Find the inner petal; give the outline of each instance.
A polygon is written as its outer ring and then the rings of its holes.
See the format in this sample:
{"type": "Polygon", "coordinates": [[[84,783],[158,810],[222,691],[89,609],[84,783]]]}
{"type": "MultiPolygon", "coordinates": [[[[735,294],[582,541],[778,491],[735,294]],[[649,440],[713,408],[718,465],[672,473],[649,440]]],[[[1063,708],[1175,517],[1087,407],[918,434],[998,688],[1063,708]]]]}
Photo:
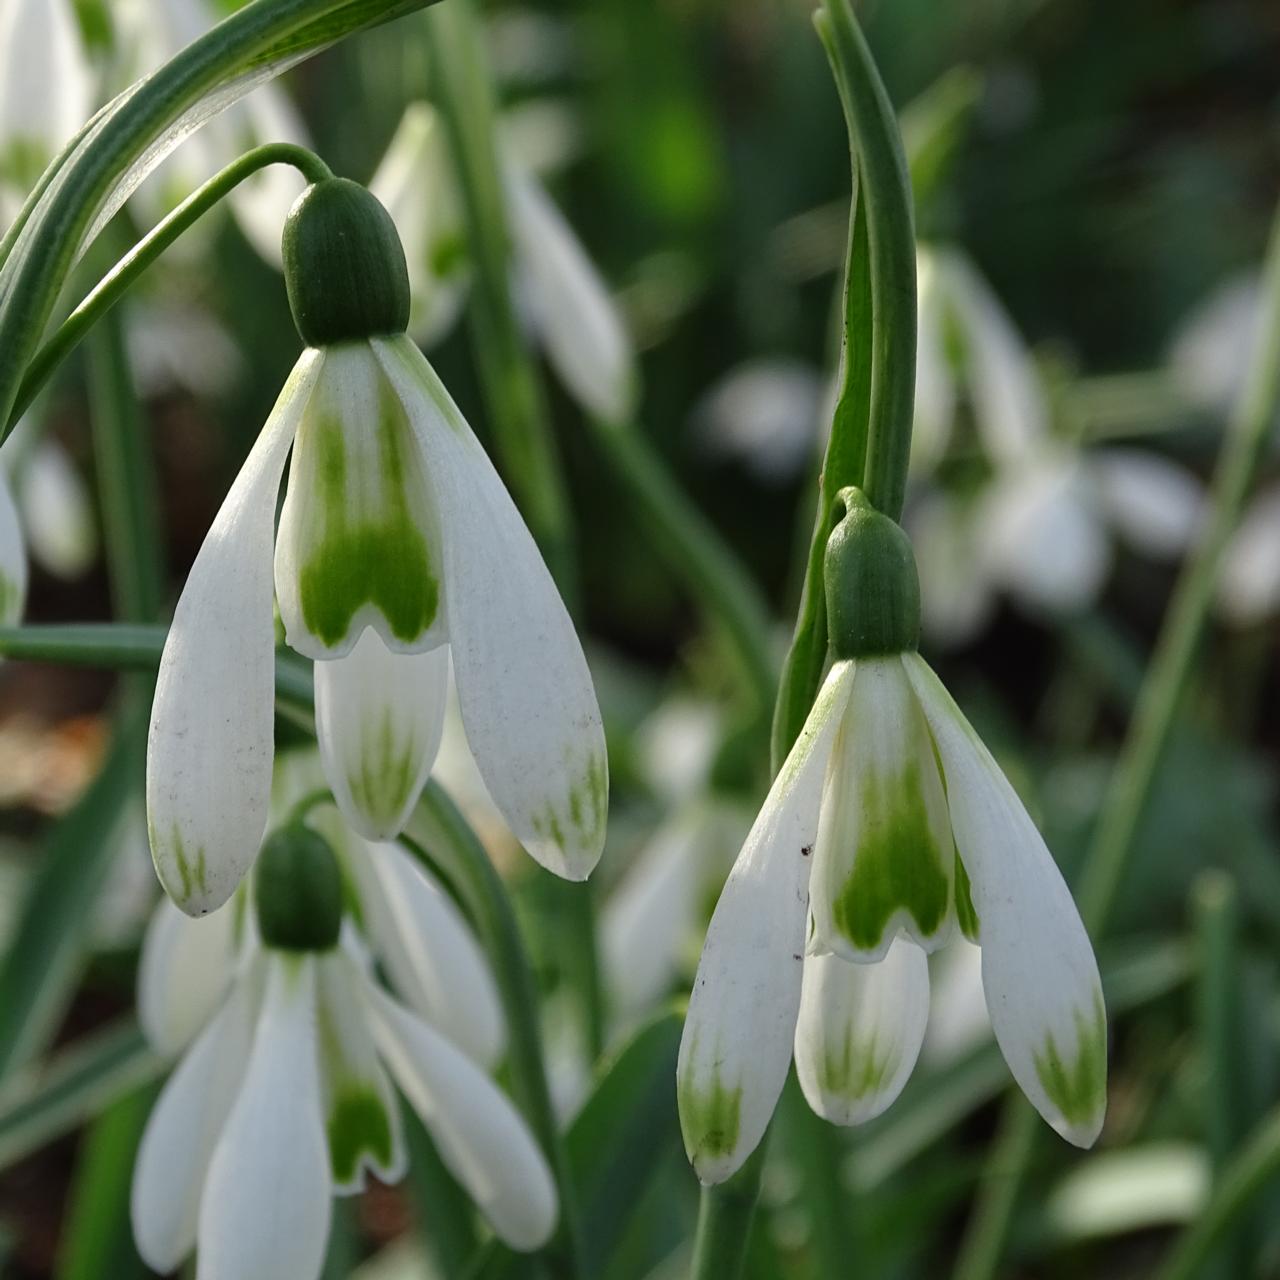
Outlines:
{"type": "Polygon", "coordinates": [[[942,944],[952,933],[954,850],[946,799],[928,731],[898,656],[860,661],[827,774],[814,860],[811,900],[815,929],[814,948],[860,962],[882,958],[896,935],[903,931],[928,951],[942,944]]]}
{"type": "Polygon", "coordinates": [[[367,342],[327,348],[321,376],[298,430],[276,546],[275,575],[277,595],[289,645],[310,658],[330,658],[348,653],[367,625],[376,629],[390,650],[417,653],[438,646],[444,635],[439,524],[424,463],[401,401],[377,363],[367,342]]]}

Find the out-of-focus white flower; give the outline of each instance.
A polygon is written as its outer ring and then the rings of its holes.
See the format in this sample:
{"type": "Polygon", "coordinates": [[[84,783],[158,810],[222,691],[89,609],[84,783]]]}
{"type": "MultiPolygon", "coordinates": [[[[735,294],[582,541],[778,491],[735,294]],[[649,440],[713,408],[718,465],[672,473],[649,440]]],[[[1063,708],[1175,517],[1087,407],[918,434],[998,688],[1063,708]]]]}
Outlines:
{"type": "MultiPolygon", "coordinates": [[[[513,282],[520,302],[560,379],[585,410],[610,422],[625,422],[633,412],[636,393],[634,357],[622,318],[606,286],[567,221],[541,185],[523,152],[508,142],[501,149],[506,212],[514,249],[513,282]]],[[[468,279],[458,183],[442,127],[431,107],[413,104],[370,186],[389,208],[406,245],[414,296],[420,299],[412,333],[423,342],[440,339],[454,321],[468,279]]]]}
{"type": "Polygon", "coordinates": [[[1170,345],[1168,364],[1181,392],[1193,403],[1224,417],[1231,412],[1254,358],[1261,331],[1263,307],[1262,281],[1255,271],[1230,278],[1192,311],[1179,327],[1170,345]]]}
{"type": "Polygon", "coordinates": [[[23,457],[14,480],[17,502],[31,555],[35,561],[54,576],[73,581],[86,573],[96,558],[98,547],[97,525],[88,486],[62,447],[52,440],[44,439],[35,443],[23,457]]]}
{"type": "MultiPolygon", "coordinates": [[[[213,175],[252,147],[271,142],[288,142],[309,147],[309,135],[299,114],[278,83],[266,83],[211,120],[185,141],[136,192],[132,202],[146,220],[153,225],[213,175]]],[[[116,0],[113,15],[120,51],[120,77],[127,83],[150,73],[211,28],[224,16],[209,0],[116,0]]],[[[280,233],[288,211],[306,184],[291,166],[272,165],[237,186],[228,199],[240,230],[266,263],[280,267],[280,233]]]]}
{"type": "Polygon", "coordinates": [[[1280,612],[1280,487],[1272,486],[1255,496],[1225,551],[1218,581],[1217,605],[1222,616],[1232,625],[1247,626],[1273,618],[1280,612]]]}
{"type": "Polygon", "coordinates": [[[0,624],[12,625],[21,620],[26,598],[28,572],[25,546],[17,509],[3,471],[0,469],[0,624]]]}
{"type": "Polygon", "coordinates": [[[341,858],[360,905],[359,928],[344,915],[343,880],[333,849],[311,831],[285,825],[268,840],[254,892],[205,920],[190,920],[163,898],[147,932],[139,973],[139,1016],[149,1040],[162,1053],[186,1052],[152,1113],[139,1150],[132,1191],[132,1219],[139,1252],[156,1271],[172,1272],[198,1244],[198,1274],[205,1280],[314,1280],[324,1259],[332,1197],[362,1191],[368,1172],[395,1183],[408,1161],[392,1079],[432,1133],[442,1158],[508,1245],[535,1249],[549,1237],[557,1217],[556,1193],[547,1164],[522,1119],[483,1069],[500,1053],[502,1027],[493,980],[477,945],[448,899],[403,849],[369,846],[348,835],[341,858]],[[373,978],[371,958],[377,956],[405,1002],[394,998],[373,978]]]}
{"type": "Polygon", "coordinates": [[[1197,537],[1203,510],[1202,485],[1189,471],[1154,453],[1126,448],[1086,450],[1053,436],[1049,406],[1034,361],[1006,312],[972,265],[955,249],[921,248],[921,338],[918,367],[917,443],[913,447],[912,495],[906,519],[916,548],[924,594],[924,625],[935,643],[956,644],[971,640],[991,618],[995,596],[1003,590],[1033,613],[1052,617],[1088,609],[1102,589],[1113,562],[1113,535],[1147,557],[1166,559],[1179,557],[1197,537]],[[976,444],[988,474],[978,487],[952,495],[933,473],[955,439],[955,417],[963,397],[971,411],[976,444]]]}
{"type": "Polygon", "coordinates": [[[920,1060],[930,1067],[939,1068],[954,1061],[991,1037],[991,1020],[987,1010],[982,977],[982,949],[961,936],[934,953],[930,978],[932,990],[931,1008],[920,1060]]]}
{"type": "Polygon", "coordinates": [[[0,0],[0,227],[10,222],[48,164],[92,114],[96,90],[95,78],[71,0],[0,0]]]}
{"type": "Polygon", "coordinates": [[[141,396],[160,396],[182,388],[200,397],[216,397],[235,383],[244,362],[230,334],[210,312],[196,304],[165,298],[140,299],[129,311],[126,339],[132,372],[141,396]]]}
{"type": "Polygon", "coordinates": [[[799,360],[780,358],[751,359],[733,368],[704,395],[693,415],[709,452],[740,458],[755,475],[765,480],[784,482],[792,479],[810,464],[825,399],[825,384],[817,370],[799,360]]]}

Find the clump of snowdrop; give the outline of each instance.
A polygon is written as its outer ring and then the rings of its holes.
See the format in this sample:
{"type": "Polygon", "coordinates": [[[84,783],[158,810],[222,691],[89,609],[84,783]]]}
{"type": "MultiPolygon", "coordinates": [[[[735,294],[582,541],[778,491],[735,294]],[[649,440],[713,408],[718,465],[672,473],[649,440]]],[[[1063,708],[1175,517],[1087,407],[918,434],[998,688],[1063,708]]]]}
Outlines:
{"type": "MultiPolygon", "coordinates": [[[[610,423],[626,423],[634,408],[637,382],[632,349],[621,317],[606,286],[577,237],[518,148],[509,144],[501,152],[503,190],[514,257],[514,286],[534,332],[563,384],[586,411],[610,423]]],[[[437,341],[455,324],[471,280],[466,255],[461,194],[441,122],[435,110],[426,104],[412,104],[369,188],[386,203],[405,241],[416,306],[411,331],[423,344],[437,341]]]]}
{"type": "Polygon", "coordinates": [[[817,1113],[838,1124],[858,1123],[883,1111],[898,1094],[914,1066],[926,1029],[929,999],[927,956],[958,932],[980,945],[986,1001],[997,1040],[1017,1082],[1045,1119],[1070,1142],[1088,1147],[1100,1131],[1105,1108],[1106,1022],[1096,961],[1071,896],[1043,840],[1007,779],[917,650],[920,591],[909,542],[899,527],[873,510],[857,490],[841,494],[847,513],[828,543],[825,573],[833,666],[796,744],[784,764],[733,868],[712,920],[692,994],[679,1057],[679,1107],[687,1152],[703,1182],[718,1182],[731,1175],[759,1143],[794,1058],[804,1094],[817,1113]]]}
{"type": "Polygon", "coordinates": [[[263,847],[252,886],[233,908],[191,921],[163,898],[147,932],[139,975],[139,1014],[148,1038],[159,1052],[184,1054],[150,1117],[138,1154],[132,1191],[132,1219],[139,1252],[156,1271],[171,1272],[195,1249],[200,1280],[315,1280],[323,1267],[333,1196],[358,1193],[371,1175],[395,1183],[406,1171],[407,1155],[393,1079],[431,1133],[443,1160],[507,1244],[526,1251],[546,1243],[557,1220],[557,1198],[547,1163],[524,1122],[485,1071],[501,1051],[503,1027],[494,984],[478,946],[451,902],[402,848],[346,839],[339,854],[317,830],[293,819],[275,830],[263,847]],[[345,916],[344,871],[360,902],[360,928],[345,916]],[[389,994],[372,970],[379,959],[399,997],[389,994]]]}
{"type": "Polygon", "coordinates": [[[933,640],[960,644],[973,638],[987,622],[1002,591],[1033,614],[1053,618],[1087,609],[1097,598],[1112,566],[1112,534],[1152,559],[1177,559],[1199,532],[1203,505],[1201,485],[1186,469],[1149,451],[1130,448],[1084,449],[1054,433],[1048,399],[1034,361],[1007,313],[974,267],[956,250],[922,246],[918,251],[919,333],[912,459],[913,498],[905,521],[917,548],[925,602],[924,625],[933,640]],[[936,470],[957,443],[958,410],[968,404],[982,474],[976,484],[947,484],[936,470]]]}
{"type": "Polygon", "coordinates": [[[157,872],[174,901],[191,915],[213,910],[229,898],[257,851],[267,819],[273,742],[273,593],[290,647],[315,661],[317,731],[329,784],[350,826],[371,840],[388,840],[402,829],[430,770],[440,740],[451,664],[469,745],[491,796],[512,831],[539,861],[565,878],[585,879],[602,851],[608,790],[604,736],[591,677],[571,622],[531,536],[483,450],[425,358],[407,337],[409,287],[404,255],[389,215],[367,190],[334,178],[311,186],[291,212],[284,241],[286,284],[305,350],[205,540],[178,605],[162,658],[149,738],[147,785],[149,829],[157,872]],[[276,496],[290,451],[293,457],[277,535],[273,530],[276,496]]]}

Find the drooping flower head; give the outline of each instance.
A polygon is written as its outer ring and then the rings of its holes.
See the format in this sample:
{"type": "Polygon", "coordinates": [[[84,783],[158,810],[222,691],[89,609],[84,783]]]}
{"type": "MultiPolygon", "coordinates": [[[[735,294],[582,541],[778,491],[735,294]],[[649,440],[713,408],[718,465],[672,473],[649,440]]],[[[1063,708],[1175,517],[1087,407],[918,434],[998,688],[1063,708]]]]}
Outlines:
{"type": "Polygon", "coordinates": [[[316,1280],[325,1256],[333,1196],[363,1191],[369,1174],[391,1184],[404,1176],[408,1159],[393,1079],[431,1133],[443,1160],[508,1245],[529,1250],[546,1242],[557,1220],[557,1196],[545,1159],[519,1114],[485,1072],[501,1049],[502,1025],[493,982],[477,944],[445,895],[402,849],[345,842],[341,870],[334,848],[312,827],[291,820],[273,832],[262,849],[252,887],[232,910],[191,921],[163,899],[147,933],[139,975],[139,1015],[156,1050],[185,1053],[152,1112],[139,1149],[130,1202],[134,1233],[141,1255],[157,1272],[172,1272],[196,1248],[200,1280],[316,1280]],[[380,959],[402,999],[394,998],[373,975],[372,959],[380,959]],[[354,891],[362,913],[359,930],[347,914],[345,897],[354,891]]]}
{"type": "Polygon", "coordinates": [[[714,914],[693,990],[679,1058],[679,1105],[687,1152],[702,1180],[716,1183],[732,1174],[760,1141],[794,1056],[805,1097],[817,1113],[841,1125],[867,1120],[892,1103],[912,1070],[924,1035],[930,994],[926,956],[958,931],[981,945],[984,992],[997,1040],[1016,1080],[1046,1120],[1069,1141],[1086,1147],[1097,1137],[1105,1110],[1106,1026],[1099,976],[1089,940],[1057,866],[1013,788],[937,678],[918,655],[919,592],[910,545],[898,525],[873,510],[857,490],[840,495],[848,511],[828,543],[825,577],[833,667],[743,847],[714,914]]]}
{"type": "Polygon", "coordinates": [[[485,453],[434,372],[406,335],[409,291],[403,252],[387,211],[359,185],[334,178],[309,187],[291,213],[284,239],[286,281],[298,331],[308,344],[204,542],[178,605],[162,659],[150,731],[147,778],[149,828],[158,874],[174,901],[191,915],[213,910],[228,899],[255,855],[266,824],[273,741],[273,593],[292,649],[314,660],[317,732],[330,786],[352,828],[371,840],[388,840],[404,827],[439,745],[449,671],[453,672],[469,745],[496,806],[532,855],[558,875],[585,879],[602,850],[608,787],[604,737],[590,674],[567,613],[534,542],[485,453]],[[277,535],[274,530],[275,499],[291,448],[293,457],[277,535]]]}

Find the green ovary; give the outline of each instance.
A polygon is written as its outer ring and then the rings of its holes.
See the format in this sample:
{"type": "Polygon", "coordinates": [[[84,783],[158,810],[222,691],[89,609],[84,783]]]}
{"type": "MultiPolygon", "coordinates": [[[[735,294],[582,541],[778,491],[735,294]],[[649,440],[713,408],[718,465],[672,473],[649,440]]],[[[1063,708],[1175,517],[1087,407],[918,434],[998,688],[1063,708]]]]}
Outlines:
{"type": "Polygon", "coordinates": [[[303,424],[316,455],[313,479],[321,515],[321,532],[299,570],[299,595],[304,621],[311,632],[332,648],[346,639],[355,615],[367,604],[380,612],[394,638],[409,644],[422,635],[434,621],[440,604],[440,589],[422,531],[410,516],[410,477],[404,454],[409,429],[402,409],[390,388],[380,383],[377,434],[382,500],[363,520],[350,518],[352,480],[342,420],[332,416],[303,424]]]}
{"type": "Polygon", "coordinates": [[[681,1125],[687,1152],[692,1161],[700,1157],[722,1157],[731,1154],[736,1148],[739,1136],[742,1087],[728,1088],[717,1077],[708,1088],[704,1089],[691,1085],[686,1078],[680,1083],[678,1100],[681,1125]]]}
{"type": "Polygon", "coordinates": [[[328,1139],[334,1179],[341,1184],[350,1184],[356,1176],[363,1156],[368,1155],[380,1169],[389,1169],[392,1162],[392,1135],[389,1117],[383,1102],[373,1090],[354,1090],[341,1094],[332,1108],[328,1125],[328,1139]]]}
{"type": "Polygon", "coordinates": [[[416,779],[416,745],[411,735],[404,739],[398,738],[391,710],[385,707],[374,724],[366,721],[361,734],[359,757],[348,766],[347,778],[352,798],[361,811],[376,821],[390,822],[398,818],[410,798],[410,792],[416,779]]]}
{"type": "Polygon", "coordinates": [[[852,872],[832,906],[833,922],[857,949],[870,952],[881,945],[887,926],[896,912],[906,911],[924,938],[936,933],[946,918],[951,899],[951,883],[943,868],[943,854],[931,833],[918,764],[911,764],[888,785],[869,786],[862,795],[861,834],[852,872]]]}
{"type": "Polygon", "coordinates": [[[1092,1018],[1077,1010],[1075,1016],[1077,1039],[1075,1058],[1066,1062],[1051,1032],[1046,1037],[1044,1049],[1034,1057],[1037,1075],[1046,1093],[1069,1125],[1086,1126],[1099,1115],[1106,1101],[1106,1025],[1105,1012],[1100,997],[1096,999],[1092,1018]]]}

